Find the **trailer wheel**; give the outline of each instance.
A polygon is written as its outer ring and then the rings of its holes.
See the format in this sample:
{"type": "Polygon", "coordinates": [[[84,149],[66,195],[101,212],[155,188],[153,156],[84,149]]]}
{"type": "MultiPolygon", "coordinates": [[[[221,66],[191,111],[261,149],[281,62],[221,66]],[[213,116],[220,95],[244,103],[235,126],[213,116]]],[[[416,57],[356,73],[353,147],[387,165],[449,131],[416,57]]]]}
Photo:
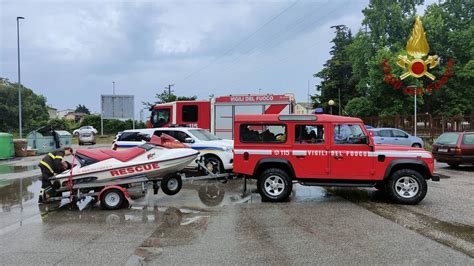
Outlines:
{"type": "Polygon", "coordinates": [[[181,190],[182,186],[182,181],[180,176],[178,175],[170,175],[164,177],[161,182],[161,188],[163,192],[167,195],[174,195],[178,193],[181,190]]]}
{"type": "Polygon", "coordinates": [[[100,200],[100,204],[103,209],[111,210],[115,210],[120,208],[122,205],[125,199],[123,192],[118,189],[108,189],[101,194],[100,200]]]}

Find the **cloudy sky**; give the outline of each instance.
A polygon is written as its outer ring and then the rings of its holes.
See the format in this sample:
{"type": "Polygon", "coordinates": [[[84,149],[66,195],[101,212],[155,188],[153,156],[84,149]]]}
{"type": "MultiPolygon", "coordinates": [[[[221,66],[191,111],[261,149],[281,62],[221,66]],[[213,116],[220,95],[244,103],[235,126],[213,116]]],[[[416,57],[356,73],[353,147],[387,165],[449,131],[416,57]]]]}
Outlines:
{"type": "Polygon", "coordinates": [[[112,81],[116,82],[116,94],[134,94],[137,118],[142,101],[152,101],[155,93],[162,91],[167,84],[174,84],[173,91],[178,95],[196,95],[201,99],[207,99],[210,94],[221,95],[251,93],[294,93],[299,101],[306,101],[309,80],[312,95],[317,81],[312,75],[320,70],[329,57],[330,41],[334,36],[332,25],[345,24],[355,32],[359,29],[362,18],[361,10],[367,5],[367,1],[357,0],[242,1],[238,0],[220,1],[183,0],[173,1],[116,1],[0,0],[0,77],[5,77],[13,81],[17,81],[16,16],[26,17],[20,23],[22,84],[47,97],[48,104],[59,109],[72,108],[79,104],[84,104],[97,113],[100,108],[100,94],[112,94],[112,81]]]}

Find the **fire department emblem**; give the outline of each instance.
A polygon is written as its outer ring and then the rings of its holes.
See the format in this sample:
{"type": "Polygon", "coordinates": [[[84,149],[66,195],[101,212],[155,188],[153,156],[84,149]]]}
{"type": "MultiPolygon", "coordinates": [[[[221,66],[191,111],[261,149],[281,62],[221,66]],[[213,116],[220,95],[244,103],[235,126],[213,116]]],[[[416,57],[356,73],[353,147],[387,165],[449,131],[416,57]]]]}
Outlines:
{"type": "Polygon", "coordinates": [[[402,81],[409,77],[418,78],[426,77],[434,81],[437,77],[428,71],[434,68],[439,64],[439,57],[436,55],[428,55],[430,49],[420,17],[416,17],[411,36],[407,42],[406,49],[407,54],[398,56],[397,65],[405,71],[397,80],[391,73],[391,67],[387,58],[383,61],[384,81],[396,89],[403,89],[404,93],[409,94],[423,94],[425,91],[431,93],[433,89],[439,89],[447,82],[449,77],[453,75],[454,61],[452,58],[448,59],[448,67],[439,81],[435,83],[431,83],[427,85],[426,90],[423,88],[413,88],[413,86],[404,86],[402,81]]]}
{"type": "Polygon", "coordinates": [[[428,66],[430,70],[431,69],[437,66],[439,62],[439,59],[437,55],[428,56],[427,59],[422,59],[428,54],[429,50],[429,45],[427,41],[420,17],[417,17],[412,31],[412,34],[407,43],[406,48],[408,55],[399,55],[397,65],[406,70],[406,72],[400,76],[401,81],[402,80],[410,76],[415,78],[419,78],[425,76],[432,80],[436,79],[434,75],[428,72],[428,66]]]}

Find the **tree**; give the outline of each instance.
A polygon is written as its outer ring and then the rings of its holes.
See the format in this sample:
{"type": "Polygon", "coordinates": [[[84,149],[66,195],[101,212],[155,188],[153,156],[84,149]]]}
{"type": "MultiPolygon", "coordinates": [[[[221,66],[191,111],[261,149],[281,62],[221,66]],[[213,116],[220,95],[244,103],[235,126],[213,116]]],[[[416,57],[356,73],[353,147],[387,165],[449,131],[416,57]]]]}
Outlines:
{"type": "Polygon", "coordinates": [[[352,42],[352,35],[350,30],[344,25],[338,25],[330,27],[335,29],[336,36],[332,41],[333,45],[330,52],[332,57],[324,64],[324,68],[313,76],[322,79],[321,84],[316,86],[317,91],[320,91],[320,95],[312,96],[313,104],[315,107],[319,106],[328,107],[327,102],[332,99],[336,102],[336,105],[332,108],[335,109],[335,113],[342,113],[342,110],[339,110],[339,94],[341,103],[340,102],[341,109],[352,97],[357,96],[357,92],[355,90],[355,83],[353,79],[351,62],[349,60],[349,55],[347,49],[348,45],[352,42]]]}
{"type": "Polygon", "coordinates": [[[177,96],[171,92],[170,94],[168,91],[169,90],[165,90],[161,93],[157,93],[155,96],[156,99],[157,97],[157,101],[153,103],[151,102],[142,102],[143,105],[147,107],[151,107],[155,105],[155,104],[171,102],[176,101],[193,101],[197,99],[197,96],[177,96]]]}
{"type": "MultiPolygon", "coordinates": [[[[4,78],[0,78],[0,131],[9,132],[17,132],[19,127],[18,120],[18,84],[9,82],[9,80],[4,78]]],[[[48,111],[46,105],[46,99],[44,96],[35,94],[31,89],[21,86],[22,98],[22,117],[23,131],[27,132],[45,125],[49,118],[48,111]]]]}
{"type": "Polygon", "coordinates": [[[345,110],[349,116],[358,117],[367,117],[373,115],[374,115],[373,110],[373,105],[371,101],[366,97],[357,97],[350,100],[345,107],[345,110]]]}
{"type": "Polygon", "coordinates": [[[76,108],[75,111],[77,113],[81,113],[90,114],[90,112],[88,108],[84,105],[79,104],[76,108]]]}

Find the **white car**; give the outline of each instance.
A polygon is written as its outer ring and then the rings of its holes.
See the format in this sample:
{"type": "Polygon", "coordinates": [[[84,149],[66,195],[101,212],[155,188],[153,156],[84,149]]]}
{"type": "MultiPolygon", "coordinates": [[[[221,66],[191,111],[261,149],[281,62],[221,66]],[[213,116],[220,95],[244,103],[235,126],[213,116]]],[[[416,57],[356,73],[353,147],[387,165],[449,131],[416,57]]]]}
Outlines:
{"type": "MultiPolygon", "coordinates": [[[[206,130],[198,128],[178,127],[169,127],[165,128],[153,128],[130,130],[125,130],[117,135],[112,145],[112,149],[121,149],[133,147],[143,144],[145,142],[144,138],[149,138],[152,134],[159,136],[163,133],[170,135],[179,141],[188,145],[193,149],[197,150],[201,153],[199,159],[203,157],[206,159],[206,167],[211,171],[215,173],[219,172],[230,171],[233,169],[233,141],[221,139],[206,130]]],[[[194,162],[189,165],[189,168],[197,168],[197,164],[194,162]]]]}
{"type": "Polygon", "coordinates": [[[84,126],[80,127],[80,128],[73,131],[73,135],[79,135],[81,133],[93,133],[94,135],[98,134],[98,131],[92,126],[84,126]]]}

